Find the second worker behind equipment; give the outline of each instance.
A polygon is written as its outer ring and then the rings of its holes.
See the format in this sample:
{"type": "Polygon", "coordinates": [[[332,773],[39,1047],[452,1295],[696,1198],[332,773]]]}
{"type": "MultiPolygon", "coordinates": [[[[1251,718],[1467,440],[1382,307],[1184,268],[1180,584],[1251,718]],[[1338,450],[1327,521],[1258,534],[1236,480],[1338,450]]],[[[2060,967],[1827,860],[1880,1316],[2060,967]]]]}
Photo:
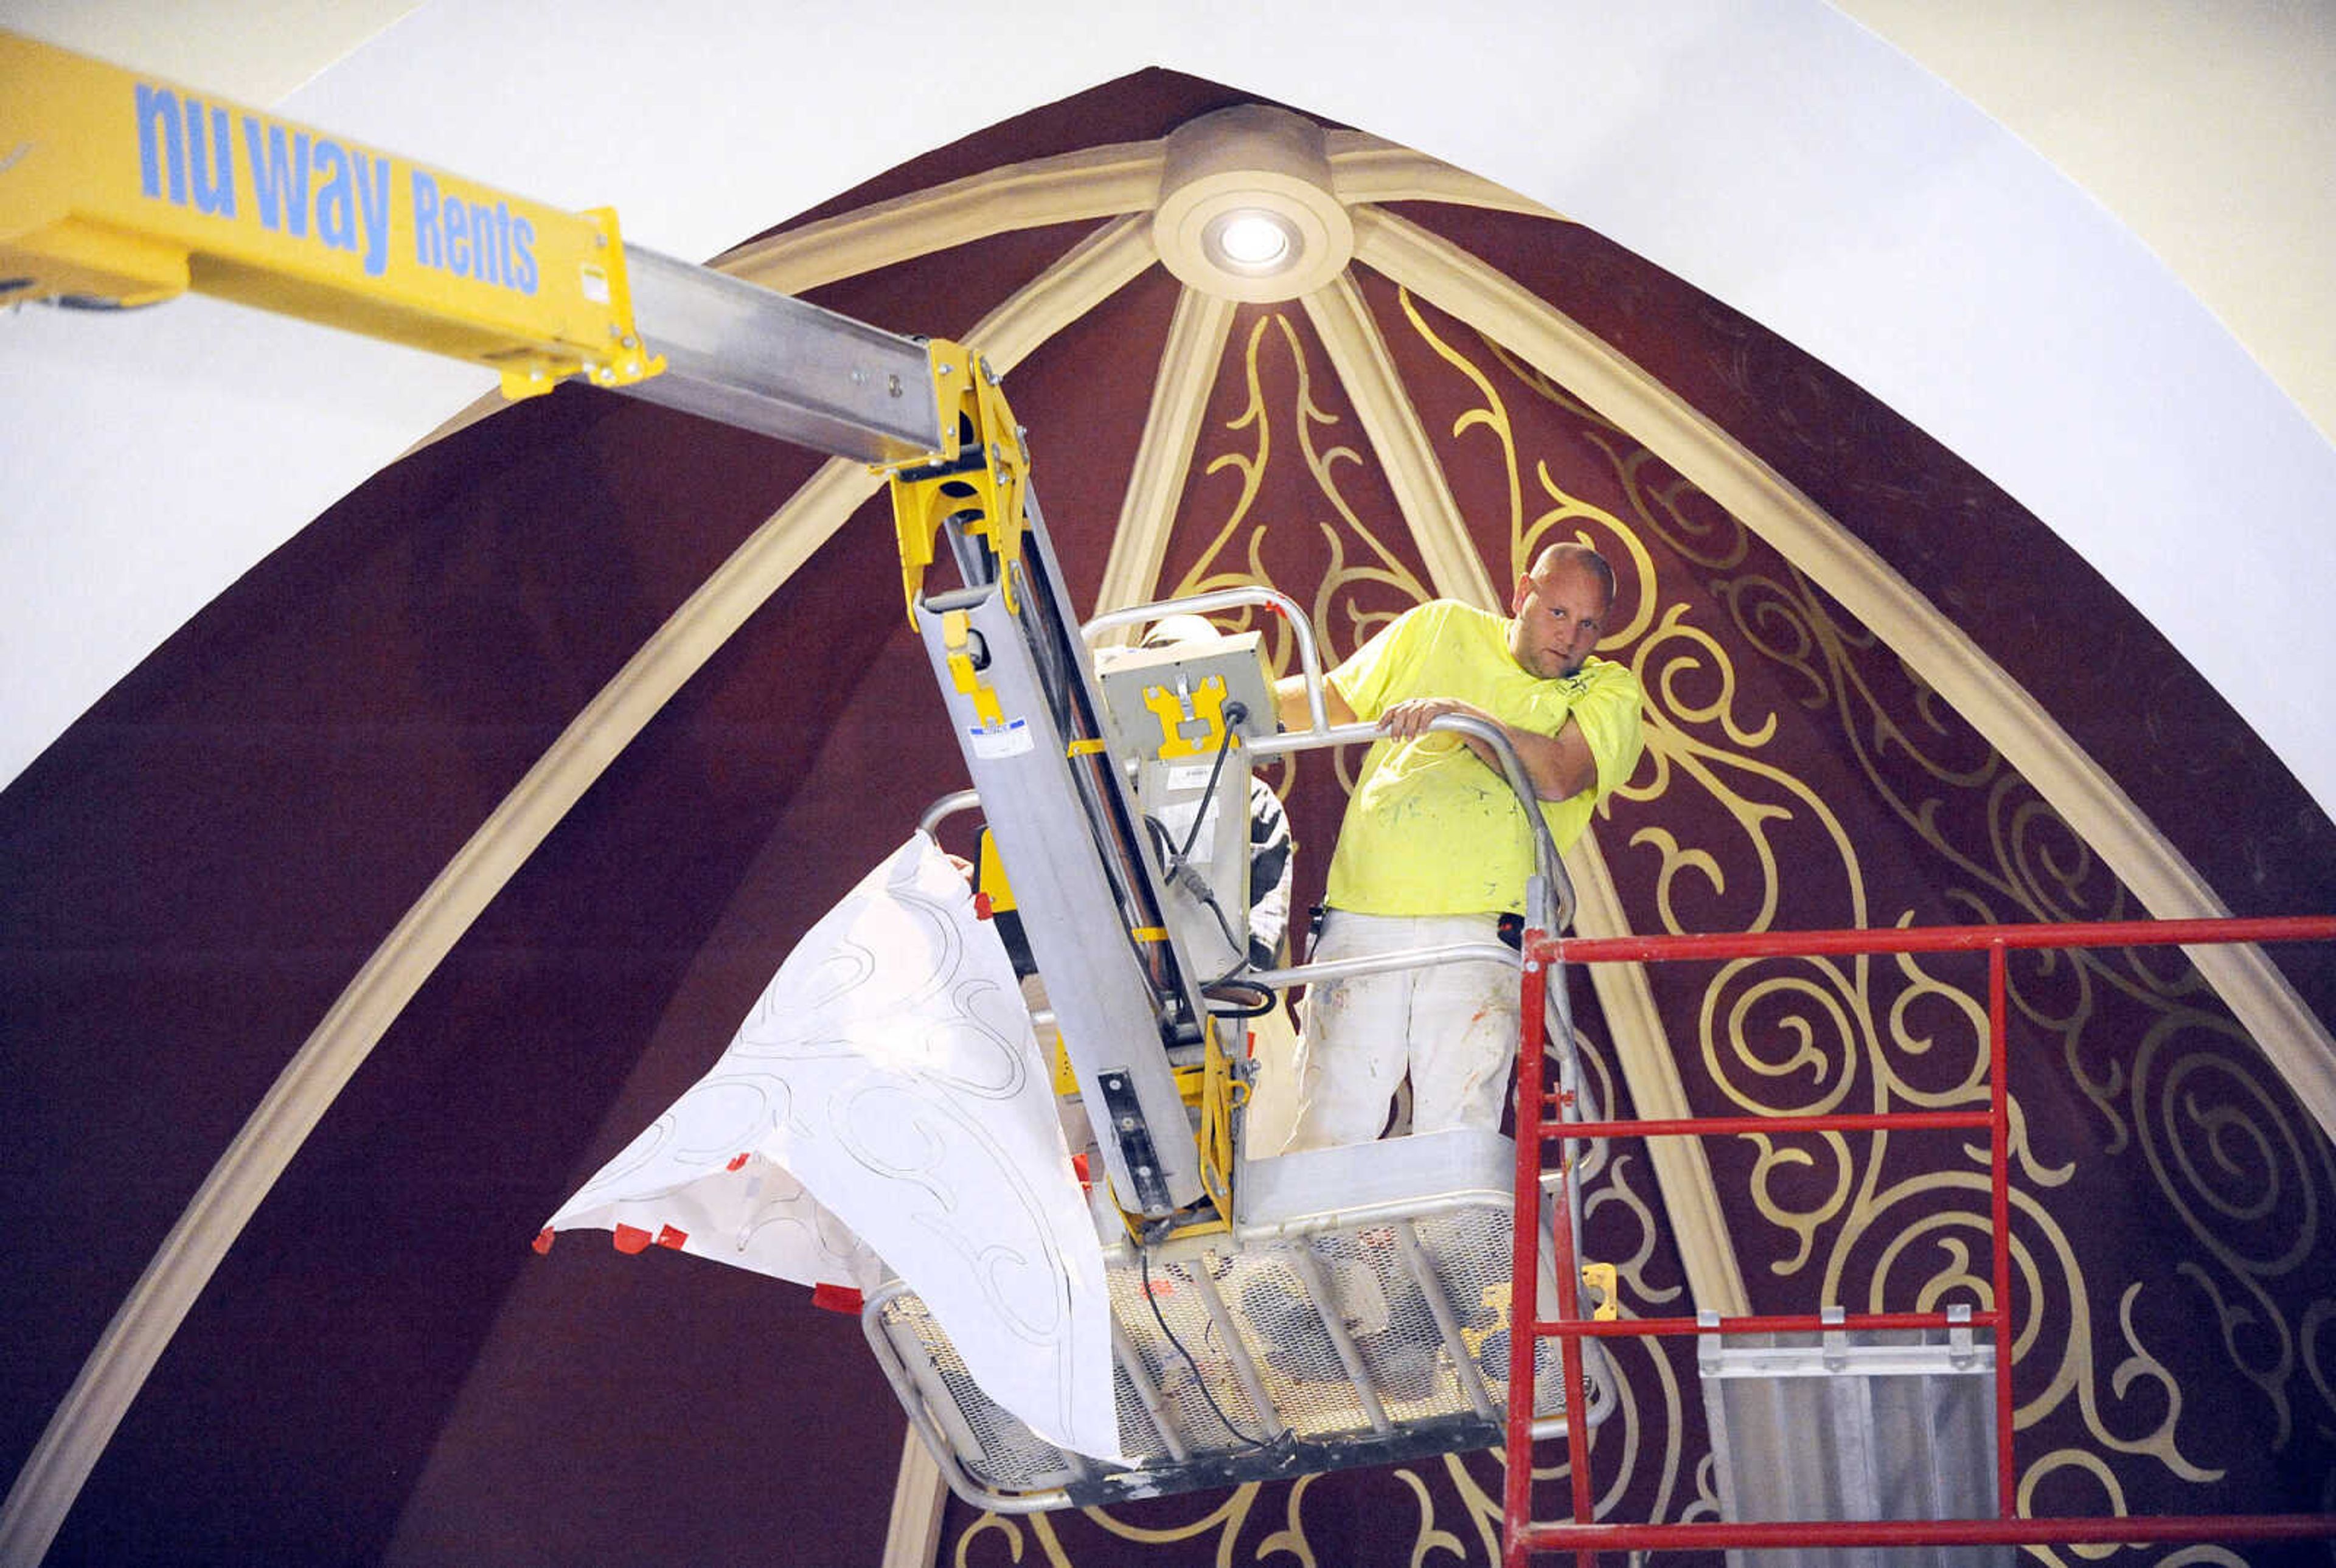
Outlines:
{"type": "MultiPolygon", "coordinates": [[[[1510,784],[1483,742],[1426,730],[1432,718],[1456,712],[1499,724],[1524,764],[1559,849],[1580,837],[1599,801],[1627,779],[1640,757],[1641,689],[1629,667],[1592,656],[1615,598],[1612,568],[1587,544],[1559,543],[1543,550],[1516,586],[1511,619],[1445,599],[1406,610],[1324,678],[1323,699],[1331,726],[1376,721],[1382,737],[1372,745],[1345,813],[1329,874],[1325,921],[1309,963],[1495,938],[1502,915],[1520,910],[1534,860],[1532,834],[1510,784]]],[[[1372,1142],[1387,1124],[1392,1096],[1408,1071],[1413,1089],[1413,1132],[1499,1125],[1519,1031],[1519,974],[1514,964],[1474,960],[1329,981],[1309,990],[1297,1063],[1298,1111],[1287,1151],[1372,1142]]],[[[1303,676],[1277,682],[1276,703],[1288,727],[1309,723],[1303,676]]]]}

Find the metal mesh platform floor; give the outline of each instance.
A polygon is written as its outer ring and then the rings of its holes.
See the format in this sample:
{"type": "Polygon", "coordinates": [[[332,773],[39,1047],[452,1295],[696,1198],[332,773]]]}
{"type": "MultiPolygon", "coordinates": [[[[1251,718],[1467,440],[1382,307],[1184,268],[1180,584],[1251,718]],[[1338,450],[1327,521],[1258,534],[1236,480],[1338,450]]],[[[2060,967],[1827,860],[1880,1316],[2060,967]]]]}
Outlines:
{"type": "MultiPolygon", "coordinates": [[[[1498,1445],[1508,1391],[1511,1211],[1505,1203],[1447,1206],[1240,1246],[1229,1236],[1169,1261],[1115,1257],[1107,1268],[1117,1362],[1114,1384],[1123,1453],[1137,1463],[1124,1469],[1056,1448],[982,1393],[920,1299],[904,1288],[876,1297],[865,1318],[871,1340],[930,1442],[946,1452],[953,1486],[977,1505],[1012,1512],[1091,1503],[1498,1445]]],[[[1543,1346],[1534,1406],[1550,1435],[1563,1426],[1554,1346],[1543,1346]]]]}

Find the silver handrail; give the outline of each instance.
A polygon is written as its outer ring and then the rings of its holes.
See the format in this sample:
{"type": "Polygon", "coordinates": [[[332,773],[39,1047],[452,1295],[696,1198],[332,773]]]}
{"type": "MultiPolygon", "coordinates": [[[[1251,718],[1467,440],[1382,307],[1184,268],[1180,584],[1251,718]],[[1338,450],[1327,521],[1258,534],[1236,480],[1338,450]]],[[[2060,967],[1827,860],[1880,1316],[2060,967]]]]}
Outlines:
{"type": "MultiPolygon", "coordinates": [[[[1290,626],[1302,673],[1309,722],[1308,729],[1248,741],[1253,754],[1261,756],[1338,745],[1366,743],[1380,738],[1373,725],[1329,726],[1325,706],[1319,654],[1309,618],[1292,598],[1259,585],[1242,585],[1105,612],[1083,623],[1080,635],[1091,648],[1103,634],[1124,627],[1152,622],[1176,614],[1205,614],[1212,610],[1262,605],[1278,612],[1290,626]]],[[[1489,721],[1455,713],[1432,720],[1428,728],[1483,739],[1493,748],[1505,777],[1523,805],[1536,842],[1536,860],[1552,902],[1547,908],[1537,908],[1528,889],[1528,922],[1552,933],[1570,924],[1574,911],[1574,892],[1539,807],[1539,796],[1505,733],[1489,721]]]]}
{"type": "Polygon", "coordinates": [[[1498,941],[1456,943],[1309,963],[1280,969],[1243,970],[1238,979],[1278,991],[1294,984],[1313,984],[1377,973],[1462,962],[1500,962],[1514,967],[1521,963],[1519,953],[1498,941]]]}
{"type": "Polygon", "coordinates": [[[968,788],[953,792],[941,797],[930,805],[920,819],[919,828],[929,834],[935,834],[939,824],[949,817],[979,807],[978,792],[968,788]]]}
{"type": "MultiPolygon", "coordinates": [[[[1469,715],[1445,714],[1430,720],[1428,729],[1481,739],[1493,748],[1506,781],[1517,796],[1534,838],[1540,892],[1528,885],[1526,915],[1529,924],[1554,935],[1572,920],[1575,905],[1573,890],[1552,836],[1530,776],[1504,731],[1495,723],[1469,715]]],[[[1320,696],[1316,673],[1309,670],[1309,696],[1318,712],[1314,729],[1288,732],[1248,743],[1252,753],[1264,756],[1348,744],[1368,744],[1383,738],[1376,725],[1361,723],[1333,727],[1324,725],[1319,715],[1320,696]]]]}

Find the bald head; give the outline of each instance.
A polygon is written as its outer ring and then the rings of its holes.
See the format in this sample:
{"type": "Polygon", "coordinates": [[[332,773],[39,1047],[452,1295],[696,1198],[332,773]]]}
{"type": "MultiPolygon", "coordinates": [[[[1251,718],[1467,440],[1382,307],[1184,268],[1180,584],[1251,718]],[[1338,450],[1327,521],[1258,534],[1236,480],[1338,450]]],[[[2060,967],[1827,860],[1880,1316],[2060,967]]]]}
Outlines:
{"type": "Polygon", "coordinates": [[[1594,549],[1578,542],[1567,541],[1549,545],[1535,559],[1531,570],[1518,580],[1509,648],[1520,667],[1545,680],[1576,674],[1602,635],[1617,587],[1612,568],[1594,549]]]}
{"type": "Polygon", "coordinates": [[[1546,546],[1536,558],[1527,576],[1538,579],[1545,579],[1562,570],[1586,570],[1598,580],[1609,608],[1616,592],[1616,578],[1611,564],[1592,547],[1578,541],[1562,541],[1546,546]]]}

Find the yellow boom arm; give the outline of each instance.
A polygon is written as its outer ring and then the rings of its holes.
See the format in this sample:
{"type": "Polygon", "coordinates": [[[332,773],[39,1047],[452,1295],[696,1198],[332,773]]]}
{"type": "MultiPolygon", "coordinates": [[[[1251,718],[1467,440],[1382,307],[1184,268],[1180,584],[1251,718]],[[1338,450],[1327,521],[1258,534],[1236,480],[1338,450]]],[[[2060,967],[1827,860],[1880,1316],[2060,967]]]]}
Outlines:
{"type": "Polygon", "coordinates": [[[636,329],[614,212],[569,213],[191,89],[0,33],[0,304],[75,296],[134,306],[194,290],[478,362],[500,372],[510,395],[546,391],[560,378],[580,373],[603,386],[636,383],[659,369],[636,329]]]}

